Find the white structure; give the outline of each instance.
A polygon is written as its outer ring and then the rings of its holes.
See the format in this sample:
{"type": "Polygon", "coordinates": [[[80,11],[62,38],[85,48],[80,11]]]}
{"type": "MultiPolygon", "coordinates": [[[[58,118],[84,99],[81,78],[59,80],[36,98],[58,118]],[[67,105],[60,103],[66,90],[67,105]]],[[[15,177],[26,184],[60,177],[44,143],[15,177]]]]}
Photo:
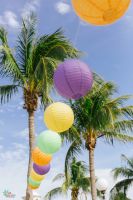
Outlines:
{"type": "Polygon", "coordinates": [[[97,190],[101,191],[99,192],[106,191],[108,187],[108,183],[105,179],[101,178],[100,180],[99,178],[96,184],[97,190]]]}
{"type": "MultiPolygon", "coordinates": [[[[41,196],[39,195],[35,192],[33,192],[33,200],[41,200],[41,196]]],[[[25,200],[25,197],[22,197],[23,200],[25,200]]]]}

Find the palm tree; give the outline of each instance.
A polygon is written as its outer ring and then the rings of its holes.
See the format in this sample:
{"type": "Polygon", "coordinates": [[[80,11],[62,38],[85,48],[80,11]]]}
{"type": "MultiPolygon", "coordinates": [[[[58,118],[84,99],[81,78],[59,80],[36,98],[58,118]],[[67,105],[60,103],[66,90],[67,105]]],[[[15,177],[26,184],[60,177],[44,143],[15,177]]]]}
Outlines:
{"type": "Polygon", "coordinates": [[[124,180],[120,181],[117,183],[116,184],[113,188],[110,193],[111,193],[111,198],[109,199],[113,200],[113,196],[117,195],[117,193],[122,193],[126,200],[127,192],[127,191],[129,188],[133,183],[133,158],[130,159],[128,158],[124,155],[122,155],[122,159],[124,160],[125,164],[125,166],[119,167],[114,169],[113,172],[114,178],[116,179],[120,177],[124,178],[124,180]]]}
{"type": "MultiPolygon", "coordinates": [[[[100,77],[96,76],[93,78],[95,79],[92,90],[86,97],[74,102],[72,100],[70,103],[75,115],[75,123],[72,129],[70,129],[69,133],[63,134],[66,140],[76,142],[79,148],[83,147],[89,151],[89,164],[91,184],[91,188],[92,200],[96,200],[97,195],[96,186],[96,182],[94,162],[94,153],[96,146],[97,140],[102,138],[108,142],[112,144],[116,141],[126,142],[133,141],[133,137],[129,134],[133,129],[133,106],[128,105],[124,106],[124,104],[131,96],[125,95],[127,96],[122,96],[114,98],[114,95],[116,91],[116,86],[112,83],[103,81],[100,77]]],[[[71,157],[71,153],[69,157],[71,157]]]]}
{"type": "Polygon", "coordinates": [[[54,198],[55,196],[60,194],[61,195],[65,194],[66,195],[69,189],[71,192],[71,200],[78,200],[79,192],[81,189],[85,196],[86,194],[86,193],[90,192],[90,182],[88,177],[86,176],[87,168],[84,162],[80,161],[77,161],[74,157],[71,162],[70,162],[68,167],[66,168],[68,169],[67,174],[65,171],[65,174],[59,174],[55,177],[53,181],[60,180],[62,177],[63,179],[63,183],[61,187],[55,188],[50,191],[45,195],[44,199],[46,200],[50,200],[54,198]]]}
{"type": "MultiPolygon", "coordinates": [[[[17,94],[21,88],[22,89],[24,102],[24,108],[28,112],[29,130],[29,161],[27,177],[29,177],[31,166],[31,153],[34,146],[34,137],[35,139],[34,130],[34,112],[37,110],[39,98],[45,107],[50,100],[49,92],[52,87],[54,70],[56,69],[58,63],[69,57],[74,58],[79,56],[79,53],[65,37],[60,29],[50,35],[44,35],[40,37],[36,37],[36,18],[33,13],[26,19],[22,19],[22,24],[20,33],[18,37],[16,45],[14,49],[9,46],[7,37],[7,33],[4,28],[0,28],[0,39],[1,43],[0,50],[0,76],[5,78],[9,78],[12,84],[0,86],[0,93],[1,103],[9,101],[12,96],[17,94]]],[[[30,190],[27,185],[26,200],[31,199],[30,197],[32,192],[30,190]]]]}
{"type": "Polygon", "coordinates": [[[109,198],[111,199],[109,200],[132,200],[130,199],[122,192],[117,192],[109,198]]]}

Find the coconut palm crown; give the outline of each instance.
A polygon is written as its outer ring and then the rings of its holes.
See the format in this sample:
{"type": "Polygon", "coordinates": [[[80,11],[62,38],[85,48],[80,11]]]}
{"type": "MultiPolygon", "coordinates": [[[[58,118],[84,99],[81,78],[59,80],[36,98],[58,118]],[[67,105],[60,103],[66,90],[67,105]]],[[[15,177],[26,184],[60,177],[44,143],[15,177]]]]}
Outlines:
{"type": "MultiPolygon", "coordinates": [[[[116,86],[111,82],[106,82],[101,78],[97,76],[94,76],[94,82],[93,87],[90,93],[85,97],[77,101],[71,101],[70,103],[75,115],[75,123],[71,130],[62,136],[69,141],[73,141],[72,145],[75,152],[81,148],[86,148],[89,152],[89,166],[90,170],[91,186],[92,200],[96,200],[97,196],[96,186],[96,182],[94,162],[94,152],[96,145],[98,139],[104,139],[108,143],[112,144],[116,141],[125,143],[126,142],[132,142],[133,138],[131,134],[133,130],[133,105],[126,105],[127,101],[132,97],[128,95],[117,97],[115,97],[117,90],[116,86]]],[[[71,152],[67,159],[70,159],[73,154],[71,152]]]]}
{"type": "Polygon", "coordinates": [[[55,188],[47,193],[44,198],[46,200],[52,200],[57,195],[67,195],[67,194],[70,189],[71,193],[71,200],[78,200],[80,190],[81,192],[82,190],[82,194],[86,195],[90,190],[90,183],[89,179],[86,175],[88,170],[87,167],[84,162],[80,161],[77,161],[74,157],[71,162],[70,162],[68,167],[67,176],[65,175],[67,174],[59,174],[55,177],[53,181],[57,181],[58,180],[63,179],[63,183],[61,187],[59,187],[55,188]]]}
{"type": "Polygon", "coordinates": [[[122,161],[124,161],[125,165],[124,165],[120,167],[115,168],[112,172],[113,173],[114,179],[121,178],[122,178],[124,179],[116,183],[112,190],[111,191],[110,200],[116,199],[114,197],[119,193],[123,194],[126,200],[127,196],[127,192],[130,187],[133,183],[133,158],[129,158],[124,155],[122,155],[122,161]]]}

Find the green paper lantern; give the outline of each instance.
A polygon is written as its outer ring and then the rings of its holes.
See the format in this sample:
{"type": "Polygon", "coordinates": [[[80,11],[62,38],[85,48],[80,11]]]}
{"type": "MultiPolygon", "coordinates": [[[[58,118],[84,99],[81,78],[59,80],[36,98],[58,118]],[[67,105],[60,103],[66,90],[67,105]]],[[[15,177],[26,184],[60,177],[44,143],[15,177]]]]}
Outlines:
{"type": "Polygon", "coordinates": [[[41,151],[45,153],[46,154],[52,154],[56,152],[60,149],[62,142],[61,143],[61,138],[59,134],[50,130],[47,130],[43,132],[38,136],[37,141],[37,145],[41,151]]]}
{"type": "Polygon", "coordinates": [[[39,187],[41,182],[40,181],[36,181],[32,179],[31,178],[30,176],[28,180],[29,185],[33,186],[34,187],[39,187]]]}

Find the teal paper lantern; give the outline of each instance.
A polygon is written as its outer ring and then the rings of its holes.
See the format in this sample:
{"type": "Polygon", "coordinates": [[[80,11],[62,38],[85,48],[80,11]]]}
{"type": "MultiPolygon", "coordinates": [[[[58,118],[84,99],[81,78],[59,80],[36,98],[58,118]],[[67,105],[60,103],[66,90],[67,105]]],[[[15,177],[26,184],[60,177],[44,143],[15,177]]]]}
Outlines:
{"type": "Polygon", "coordinates": [[[62,142],[61,143],[61,138],[59,134],[50,130],[47,130],[43,132],[38,136],[37,140],[37,144],[38,148],[44,153],[47,154],[52,154],[56,152],[60,149],[62,142]]]}

